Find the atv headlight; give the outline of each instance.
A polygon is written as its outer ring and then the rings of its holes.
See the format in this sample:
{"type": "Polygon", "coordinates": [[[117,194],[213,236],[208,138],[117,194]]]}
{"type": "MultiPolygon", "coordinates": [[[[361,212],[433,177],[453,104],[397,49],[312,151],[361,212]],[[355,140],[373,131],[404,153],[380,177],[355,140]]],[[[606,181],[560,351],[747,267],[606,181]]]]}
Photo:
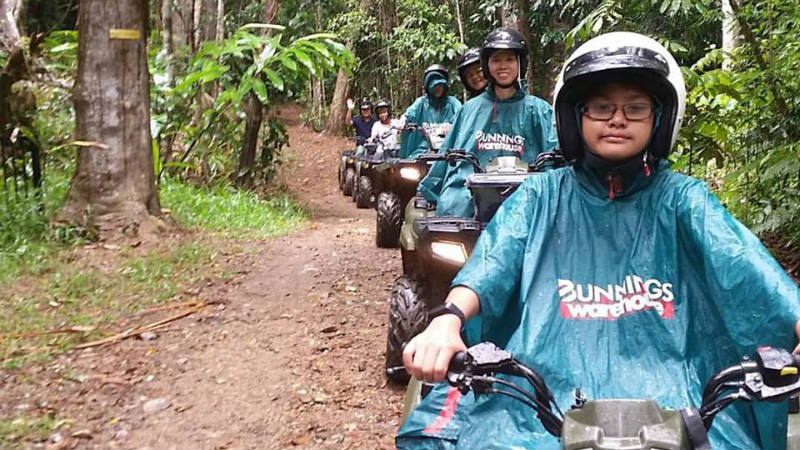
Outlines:
{"type": "Polygon", "coordinates": [[[352,158],[347,158],[347,162],[348,164],[352,164],[354,161],[354,159],[352,158]]]}
{"type": "Polygon", "coordinates": [[[362,167],[367,168],[371,167],[370,166],[370,163],[364,163],[362,167]]]}
{"type": "Polygon", "coordinates": [[[454,262],[461,264],[465,263],[467,259],[467,253],[465,247],[462,243],[458,243],[442,241],[435,241],[431,243],[431,249],[434,254],[454,262]]]}
{"type": "Polygon", "coordinates": [[[420,176],[420,173],[418,169],[413,167],[404,167],[400,169],[400,174],[401,178],[414,181],[419,180],[420,176]]]}

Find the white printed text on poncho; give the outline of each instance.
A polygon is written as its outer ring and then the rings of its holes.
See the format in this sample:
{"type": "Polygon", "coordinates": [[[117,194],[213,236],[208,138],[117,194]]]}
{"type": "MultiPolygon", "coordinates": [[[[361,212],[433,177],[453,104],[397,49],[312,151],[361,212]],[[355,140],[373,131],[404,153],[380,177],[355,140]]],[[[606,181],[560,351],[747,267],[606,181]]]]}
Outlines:
{"type": "Polygon", "coordinates": [[[596,319],[615,320],[624,316],[654,309],[662,319],[674,319],[674,296],[672,283],[662,281],[655,279],[644,279],[636,275],[627,275],[621,284],[613,285],[578,284],[570,280],[558,279],[558,288],[561,316],[567,319],[581,319],[586,320],[596,319]]]}
{"type": "Polygon", "coordinates": [[[525,138],[520,135],[513,136],[503,133],[488,133],[478,130],[475,135],[476,147],[477,151],[486,151],[505,152],[516,153],[521,156],[524,151],[525,138]]]}

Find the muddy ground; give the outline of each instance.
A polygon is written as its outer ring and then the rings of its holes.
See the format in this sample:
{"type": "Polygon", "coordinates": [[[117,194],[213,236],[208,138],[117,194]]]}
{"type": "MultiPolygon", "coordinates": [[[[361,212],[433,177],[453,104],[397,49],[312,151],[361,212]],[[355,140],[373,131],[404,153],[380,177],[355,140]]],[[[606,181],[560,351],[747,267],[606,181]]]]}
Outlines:
{"type": "MultiPolygon", "coordinates": [[[[403,389],[386,383],[383,373],[388,298],[392,281],[402,269],[398,250],[377,249],[374,243],[374,210],[357,210],[352,202],[338,191],[335,174],[340,150],[350,145],[347,139],[323,137],[296,123],[296,109],[282,115],[289,118],[290,158],[279,177],[312,214],[308,226],[287,236],[246,243],[247,253],[233,250],[239,246],[219,242],[224,261],[235,275],[232,280],[207,283],[191,295],[216,303],[159,331],[152,340],[130,339],[108,346],[70,352],[47,364],[0,373],[0,417],[35,416],[51,413],[59,428],[43,442],[17,442],[32,448],[125,448],[135,449],[208,448],[391,448],[401,412],[403,389]]],[[[93,252],[112,251],[97,245],[93,252]]]]}

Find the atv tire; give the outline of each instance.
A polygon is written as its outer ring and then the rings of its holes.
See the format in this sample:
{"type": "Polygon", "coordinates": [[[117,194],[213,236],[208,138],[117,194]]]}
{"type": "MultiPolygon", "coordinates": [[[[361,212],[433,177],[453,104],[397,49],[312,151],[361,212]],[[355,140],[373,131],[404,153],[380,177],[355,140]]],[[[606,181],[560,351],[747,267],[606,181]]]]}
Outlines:
{"type": "MultiPolygon", "coordinates": [[[[415,336],[423,331],[427,325],[428,319],[428,312],[423,299],[424,291],[423,286],[417,280],[402,275],[394,282],[390,303],[387,344],[385,358],[385,365],[387,369],[403,365],[402,358],[403,346],[415,336]]],[[[410,377],[404,371],[400,373],[387,370],[386,375],[389,380],[396,383],[406,383],[410,377]]]]}
{"type": "Polygon", "coordinates": [[[363,175],[358,179],[358,184],[357,191],[354,197],[355,199],[357,208],[367,208],[372,206],[373,186],[372,180],[368,177],[363,175]]]}
{"type": "Polygon", "coordinates": [[[378,195],[376,210],[377,210],[376,223],[376,245],[380,248],[393,248],[397,246],[401,228],[402,216],[402,210],[399,197],[395,194],[391,192],[382,192],[378,195]]]}
{"type": "Polygon", "coordinates": [[[352,195],[355,183],[355,170],[352,168],[346,168],[344,179],[343,195],[348,196],[352,195]]]}

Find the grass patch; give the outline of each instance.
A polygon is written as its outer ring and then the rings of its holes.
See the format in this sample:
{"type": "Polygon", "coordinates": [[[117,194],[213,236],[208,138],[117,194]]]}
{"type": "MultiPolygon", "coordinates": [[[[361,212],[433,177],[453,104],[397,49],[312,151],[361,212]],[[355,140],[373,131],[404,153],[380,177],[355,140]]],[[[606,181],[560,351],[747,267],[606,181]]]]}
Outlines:
{"type": "Polygon", "coordinates": [[[47,268],[52,257],[61,250],[70,246],[84,242],[80,235],[68,229],[51,230],[49,226],[49,218],[55,216],[63,201],[69,186],[69,180],[65,175],[60,177],[52,176],[46,180],[42,194],[38,197],[18,198],[11,194],[7,199],[4,192],[0,188],[0,284],[12,280],[22,273],[37,273],[47,268]]]}
{"type": "Polygon", "coordinates": [[[282,234],[296,229],[307,220],[308,213],[285,195],[279,195],[266,200],[260,200],[254,193],[238,190],[230,186],[219,185],[211,187],[198,187],[165,178],[161,185],[161,200],[163,205],[170,209],[175,220],[184,225],[217,231],[228,237],[262,238],[282,234]]]}
{"type": "Polygon", "coordinates": [[[145,308],[179,298],[183,289],[207,280],[227,279],[232,276],[217,260],[218,255],[212,246],[198,243],[179,244],[168,251],[153,251],[145,255],[132,255],[130,250],[120,250],[118,262],[112,264],[102,259],[104,254],[86,258],[90,261],[62,261],[57,270],[30,280],[34,282],[24,294],[6,294],[14,290],[3,289],[0,295],[0,337],[0,359],[2,368],[13,368],[32,362],[45,360],[79,342],[99,337],[107,333],[120,321],[145,308]],[[19,338],[13,336],[66,328],[79,328],[87,331],[64,334],[48,334],[19,338]]]}
{"type": "Polygon", "coordinates": [[[30,442],[38,442],[45,441],[56,428],[56,419],[50,414],[37,417],[29,417],[21,416],[11,419],[0,419],[0,448],[7,449],[13,449],[24,448],[30,445],[30,442]]]}
{"type": "MultiPolygon", "coordinates": [[[[157,243],[145,249],[122,248],[117,251],[101,250],[74,251],[75,245],[85,243],[77,230],[49,228],[48,219],[58,211],[68,188],[68,179],[49,183],[43,215],[41,207],[29,202],[7,202],[0,205],[0,300],[0,368],[8,369],[46,360],[77,343],[101,337],[119,329],[124,321],[143,309],[181,297],[186,288],[202,285],[205,281],[227,279],[231,276],[219,261],[216,242],[157,243]],[[41,334],[47,331],[68,329],[80,329],[75,333],[41,334]]],[[[278,235],[295,229],[304,223],[308,214],[285,195],[262,201],[254,194],[223,186],[200,188],[166,178],[161,186],[162,204],[171,209],[173,216],[180,225],[218,232],[226,238],[259,238],[278,235]]]]}

